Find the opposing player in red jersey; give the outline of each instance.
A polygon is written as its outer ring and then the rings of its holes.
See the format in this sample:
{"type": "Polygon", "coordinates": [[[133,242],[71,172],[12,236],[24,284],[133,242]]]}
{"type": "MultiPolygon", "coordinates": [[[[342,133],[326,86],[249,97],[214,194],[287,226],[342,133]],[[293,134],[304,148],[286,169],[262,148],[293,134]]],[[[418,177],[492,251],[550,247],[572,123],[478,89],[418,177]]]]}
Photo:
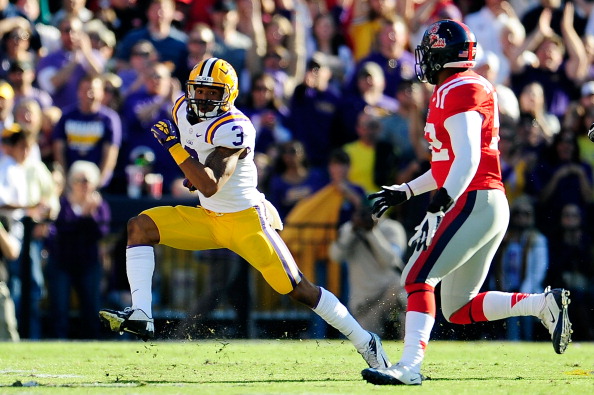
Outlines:
{"type": "Polygon", "coordinates": [[[378,218],[391,206],[400,204],[416,195],[436,190],[423,220],[409,242],[413,253],[402,275],[402,281],[408,296],[403,354],[399,362],[389,368],[365,369],[362,373],[364,379],[374,384],[422,384],[421,365],[435,319],[436,307],[434,288],[441,281],[441,306],[444,317],[450,322],[460,324],[497,320],[515,316],[534,316],[540,318],[551,335],[555,352],[562,354],[571,340],[571,324],[568,318],[569,291],[562,289],[547,289],[541,294],[490,292],[479,293],[497,249],[506,231],[509,219],[509,208],[501,178],[498,145],[499,118],[496,93],[491,83],[471,70],[475,63],[476,40],[473,33],[462,23],[451,20],[441,20],[429,26],[416,50],[417,74],[420,80],[435,85],[430,104],[424,131],[432,153],[430,170],[407,183],[385,187],[368,197],[374,200],[373,211],[378,218]]]}

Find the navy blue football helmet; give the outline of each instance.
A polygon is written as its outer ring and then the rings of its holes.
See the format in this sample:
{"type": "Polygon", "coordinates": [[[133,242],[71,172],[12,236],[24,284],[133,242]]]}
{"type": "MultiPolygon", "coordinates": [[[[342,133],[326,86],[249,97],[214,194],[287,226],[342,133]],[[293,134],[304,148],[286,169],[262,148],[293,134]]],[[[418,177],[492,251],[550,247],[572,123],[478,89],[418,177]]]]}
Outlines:
{"type": "Polygon", "coordinates": [[[420,81],[436,84],[437,80],[437,73],[444,68],[471,68],[475,66],[476,48],[476,38],[470,29],[464,23],[448,19],[435,22],[428,27],[423,36],[421,43],[417,47],[415,51],[416,65],[416,74],[420,81]]]}

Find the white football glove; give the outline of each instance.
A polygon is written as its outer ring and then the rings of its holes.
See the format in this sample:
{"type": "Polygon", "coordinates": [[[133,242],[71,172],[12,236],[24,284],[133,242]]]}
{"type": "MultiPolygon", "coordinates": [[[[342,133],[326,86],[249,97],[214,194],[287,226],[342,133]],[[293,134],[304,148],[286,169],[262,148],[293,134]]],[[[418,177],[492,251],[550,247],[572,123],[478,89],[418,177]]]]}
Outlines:
{"type": "Polygon", "coordinates": [[[421,249],[426,250],[431,244],[438,227],[442,220],[445,214],[441,211],[435,213],[427,212],[425,217],[419,225],[414,228],[416,232],[411,238],[407,244],[416,251],[421,249]]]}
{"type": "Polygon", "coordinates": [[[422,247],[424,251],[430,246],[435,235],[438,227],[449,208],[451,207],[454,202],[452,198],[448,194],[446,189],[442,187],[437,192],[432,199],[428,207],[428,210],[424,219],[415,229],[416,233],[410,238],[408,245],[416,251],[420,251],[422,247]]]}

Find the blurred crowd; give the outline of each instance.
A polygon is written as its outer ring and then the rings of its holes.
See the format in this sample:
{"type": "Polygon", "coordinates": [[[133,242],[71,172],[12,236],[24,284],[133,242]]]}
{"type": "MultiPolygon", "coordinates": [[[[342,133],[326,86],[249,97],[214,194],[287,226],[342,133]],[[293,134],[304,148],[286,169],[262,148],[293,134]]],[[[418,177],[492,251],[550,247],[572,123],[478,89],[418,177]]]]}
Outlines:
{"type": "MultiPolygon", "coordinates": [[[[255,149],[261,188],[285,220],[296,205],[333,183],[350,186],[352,207],[335,218],[336,228],[350,222],[354,230],[370,231],[375,226],[360,215],[368,194],[426,171],[429,152],[423,137],[427,104],[433,87],[416,80],[414,51],[427,25],[444,18],[464,21],[478,38],[476,71],[493,84],[499,97],[500,137],[501,166],[511,210],[511,223],[488,280],[498,290],[540,293],[545,285],[568,288],[572,294],[571,313],[577,339],[593,339],[594,262],[592,236],[594,144],[587,139],[587,130],[594,121],[594,2],[586,0],[151,0],[0,0],[0,220],[0,339],[18,340],[19,332],[29,338],[69,338],[73,332],[69,325],[71,289],[75,291],[88,338],[100,338],[96,313],[108,286],[99,242],[110,232],[111,212],[106,197],[122,195],[131,198],[192,197],[182,184],[183,174],[148,131],[157,120],[169,118],[174,101],[184,94],[184,84],[194,64],[213,56],[228,60],[238,72],[240,93],[235,105],[251,119],[257,130],[255,149]],[[40,325],[41,300],[48,300],[51,328],[45,332],[40,325]]],[[[398,227],[397,262],[388,271],[397,272],[407,257],[405,241],[423,217],[428,197],[419,196],[385,214],[398,227]]],[[[509,322],[506,336],[510,339],[532,339],[531,322],[509,322]]],[[[334,256],[346,259],[334,245],[334,256]]],[[[318,199],[320,212],[327,200],[318,199]]]]}

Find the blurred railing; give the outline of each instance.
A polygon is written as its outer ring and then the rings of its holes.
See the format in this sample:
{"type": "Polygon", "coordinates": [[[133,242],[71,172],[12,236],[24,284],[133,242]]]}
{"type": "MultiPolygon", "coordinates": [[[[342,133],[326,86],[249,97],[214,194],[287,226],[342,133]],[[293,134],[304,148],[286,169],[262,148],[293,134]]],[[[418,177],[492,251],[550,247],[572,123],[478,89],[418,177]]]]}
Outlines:
{"type": "MultiPolygon", "coordinates": [[[[237,255],[229,251],[228,255],[216,253],[188,251],[157,245],[155,249],[156,265],[153,280],[153,312],[156,320],[179,321],[189,318],[193,306],[209,292],[216,292],[216,300],[208,314],[210,322],[223,321],[230,322],[242,317],[247,317],[245,336],[250,338],[267,337],[275,331],[271,326],[278,324],[280,333],[286,332],[293,322],[301,322],[299,331],[307,331],[314,314],[310,309],[273,290],[258,272],[237,255]],[[236,265],[224,265],[228,273],[214,272],[212,265],[222,265],[232,260],[236,265]],[[227,275],[234,278],[220,280],[227,275]]],[[[329,263],[327,252],[329,243],[333,240],[336,230],[333,224],[286,224],[281,236],[288,239],[287,243],[302,273],[311,281],[326,288],[339,295],[341,290],[341,266],[329,263]]],[[[146,209],[160,205],[196,205],[196,200],[164,198],[158,200],[150,198],[131,199],[123,196],[106,196],[112,212],[111,233],[100,242],[105,272],[103,289],[106,294],[114,290],[109,287],[118,284],[122,295],[130,296],[125,268],[125,230],[128,219],[146,209]]],[[[20,325],[22,338],[28,338],[27,322],[30,318],[25,310],[20,325]]],[[[72,293],[71,319],[76,319],[80,307],[76,295],[72,293]]],[[[28,306],[29,282],[23,281],[23,306],[28,306]]],[[[41,301],[42,314],[49,320],[49,302],[47,298],[41,301]]],[[[24,278],[30,278],[30,261],[26,259],[22,261],[24,278]]],[[[130,300],[121,300],[124,306],[130,300]]],[[[30,236],[31,225],[26,233],[30,236]]]]}
{"type": "MultiPolygon", "coordinates": [[[[179,250],[164,246],[156,246],[155,251],[157,261],[153,281],[153,296],[154,314],[157,319],[174,320],[182,320],[188,316],[191,306],[208,292],[211,278],[210,259],[208,254],[179,250]]],[[[285,224],[285,230],[280,234],[291,236],[288,244],[302,273],[313,282],[323,286],[338,294],[340,290],[341,265],[327,264],[327,248],[335,234],[335,226],[331,224],[312,224],[304,223],[296,225],[285,224]]],[[[270,287],[259,273],[251,267],[241,273],[245,277],[239,280],[247,282],[247,293],[245,297],[249,298],[248,325],[248,337],[262,337],[266,335],[261,328],[265,326],[265,322],[278,321],[309,321],[313,313],[307,308],[291,300],[288,296],[279,294],[270,287]]],[[[145,209],[159,205],[195,205],[196,201],[165,198],[157,200],[150,198],[130,199],[126,197],[106,197],[112,209],[112,233],[117,234],[124,227],[128,219],[145,209]]],[[[229,295],[220,295],[218,304],[209,314],[211,320],[232,320],[237,318],[237,311],[229,295]]],[[[113,243],[114,237],[106,239],[106,244],[113,243]]],[[[250,265],[239,257],[241,265],[250,265]]],[[[104,249],[109,250],[110,246],[106,245],[104,249]]],[[[234,292],[233,288],[226,292],[234,292]]]]}

